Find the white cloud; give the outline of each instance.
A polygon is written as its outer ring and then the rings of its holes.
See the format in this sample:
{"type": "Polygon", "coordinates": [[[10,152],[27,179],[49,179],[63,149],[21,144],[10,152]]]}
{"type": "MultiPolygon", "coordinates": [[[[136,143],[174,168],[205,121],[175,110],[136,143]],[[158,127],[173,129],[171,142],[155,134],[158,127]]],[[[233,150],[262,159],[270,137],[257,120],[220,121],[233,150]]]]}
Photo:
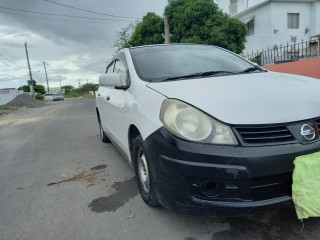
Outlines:
{"type": "MultiPolygon", "coordinates": [[[[29,57],[34,79],[39,83],[46,86],[45,76],[41,62],[44,61],[49,64],[48,69],[48,75],[50,86],[55,87],[60,85],[58,76],[61,75],[62,85],[70,84],[77,85],[79,80],[83,83],[90,82],[97,82],[98,77],[105,69],[106,61],[112,57],[113,51],[112,47],[115,39],[115,32],[120,30],[128,25],[128,22],[106,22],[102,23],[98,20],[64,18],[55,16],[51,16],[8,10],[0,9],[0,88],[11,87],[18,87],[25,84],[29,80],[27,64],[24,46],[24,41],[28,42],[29,57]],[[56,19],[79,22],[64,22],[51,19],[56,19]],[[46,19],[34,18],[37,17],[49,18],[52,20],[46,19]],[[28,15],[28,17],[14,14],[28,15]]],[[[90,1],[84,0],[72,1],[60,0],[56,2],[94,11],[123,16],[132,16],[141,18],[148,12],[155,12],[161,16],[168,0],[149,1],[151,0],[112,0],[106,1],[94,0],[90,1]]],[[[105,16],[91,14],[54,5],[42,0],[1,0],[0,7],[13,8],[41,12],[101,18],[112,18],[105,16]]]]}

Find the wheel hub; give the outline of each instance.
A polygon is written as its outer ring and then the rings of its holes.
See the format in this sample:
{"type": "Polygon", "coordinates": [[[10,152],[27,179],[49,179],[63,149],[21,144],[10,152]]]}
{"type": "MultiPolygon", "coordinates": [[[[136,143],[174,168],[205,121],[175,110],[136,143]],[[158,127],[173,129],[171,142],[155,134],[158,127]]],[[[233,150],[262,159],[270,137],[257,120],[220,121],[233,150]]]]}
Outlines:
{"type": "Polygon", "coordinates": [[[140,149],[138,157],[138,168],[139,178],[142,186],[145,193],[149,193],[150,189],[150,186],[149,175],[147,163],[145,155],[142,150],[143,149],[140,149]]]}

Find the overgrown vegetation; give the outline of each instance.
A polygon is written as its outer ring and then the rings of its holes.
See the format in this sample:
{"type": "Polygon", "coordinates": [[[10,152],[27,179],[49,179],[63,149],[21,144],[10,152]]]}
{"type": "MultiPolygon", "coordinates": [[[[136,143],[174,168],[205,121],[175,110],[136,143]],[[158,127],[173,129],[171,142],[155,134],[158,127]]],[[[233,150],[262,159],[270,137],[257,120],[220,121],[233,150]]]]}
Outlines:
{"type": "MultiPolygon", "coordinates": [[[[215,45],[228,49],[239,54],[244,49],[245,39],[247,33],[247,29],[245,24],[239,20],[232,18],[228,15],[222,12],[212,0],[169,0],[165,10],[166,15],[170,26],[171,40],[172,43],[193,43],[215,45]]],[[[131,24],[117,33],[117,39],[114,45],[116,52],[125,47],[152,44],[160,44],[164,43],[163,31],[163,21],[162,17],[158,16],[154,13],[148,13],[143,18],[141,22],[135,25],[131,24]]]]}
{"type": "Polygon", "coordinates": [[[44,96],[42,94],[38,93],[35,95],[35,99],[43,101],[41,100],[44,100],[44,96]]]}
{"type": "Polygon", "coordinates": [[[63,88],[65,93],[64,96],[66,98],[76,98],[81,96],[85,96],[89,95],[89,92],[92,91],[94,92],[98,90],[99,86],[99,84],[88,83],[82,85],[78,87],[80,88],[76,88],[70,85],[62,86],[62,90],[63,88]]]}
{"type": "Polygon", "coordinates": [[[6,110],[15,110],[21,108],[18,106],[14,106],[0,105],[0,111],[3,110],[1,111],[6,110]]]}
{"type": "MultiPolygon", "coordinates": [[[[45,94],[46,93],[45,89],[43,85],[36,84],[36,81],[33,80],[32,82],[33,82],[34,91],[37,93],[41,94],[45,94]]],[[[23,86],[18,88],[18,90],[23,90],[23,92],[30,92],[30,86],[28,85],[23,85],[23,86]]]]}

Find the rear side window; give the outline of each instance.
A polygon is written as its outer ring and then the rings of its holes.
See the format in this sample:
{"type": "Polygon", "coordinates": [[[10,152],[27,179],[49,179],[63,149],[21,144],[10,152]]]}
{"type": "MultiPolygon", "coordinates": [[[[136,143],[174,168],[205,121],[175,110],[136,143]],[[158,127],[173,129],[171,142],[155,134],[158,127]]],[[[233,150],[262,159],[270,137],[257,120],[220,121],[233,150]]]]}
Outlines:
{"type": "Polygon", "coordinates": [[[114,73],[115,73],[119,74],[121,78],[123,86],[124,85],[126,85],[127,75],[126,70],[123,64],[120,60],[118,60],[115,62],[114,73]]]}

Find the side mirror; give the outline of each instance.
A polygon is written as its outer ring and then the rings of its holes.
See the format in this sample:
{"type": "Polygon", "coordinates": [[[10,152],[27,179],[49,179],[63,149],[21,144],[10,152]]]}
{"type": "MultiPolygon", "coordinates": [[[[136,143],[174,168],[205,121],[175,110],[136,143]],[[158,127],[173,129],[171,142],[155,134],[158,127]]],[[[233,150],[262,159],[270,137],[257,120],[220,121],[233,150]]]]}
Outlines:
{"type": "Polygon", "coordinates": [[[108,86],[117,88],[121,88],[123,86],[122,83],[120,75],[116,73],[108,73],[100,75],[99,80],[99,84],[102,86],[108,86]]]}

